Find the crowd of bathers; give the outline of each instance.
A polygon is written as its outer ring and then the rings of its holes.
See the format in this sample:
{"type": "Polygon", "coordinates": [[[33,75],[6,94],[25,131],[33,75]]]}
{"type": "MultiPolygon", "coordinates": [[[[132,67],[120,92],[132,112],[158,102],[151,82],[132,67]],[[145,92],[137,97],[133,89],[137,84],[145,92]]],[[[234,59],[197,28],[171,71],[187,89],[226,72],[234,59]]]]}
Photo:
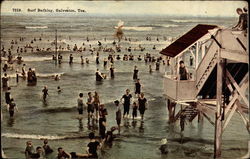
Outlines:
{"type": "MultiPolygon", "coordinates": [[[[135,87],[134,94],[135,92],[134,99],[128,88],[124,95],[118,100],[114,101],[114,105],[116,108],[115,117],[117,122],[117,126],[113,126],[109,131],[106,131],[107,119],[108,112],[104,105],[100,101],[99,94],[95,91],[93,97],[91,92],[88,93],[88,97],[86,105],[88,116],[88,122],[95,120],[97,123],[99,120],[99,132],[98,136],[99,140],[96,139],[96,135],[93,132],[89,134],[90,143],[88,145],[87,153],[81,153],[75,152],[67,153],[61,146],[57,150],[57,156],[59,159],[66,158],[75,158],[79,157],[88,158],[97,158],[97,149],[103,147],[103,145],[111,145],[114,138],[113,131],[118,130],[119,135],[121,131],[121,122],[122,118],[129,119],[130,109],[132,105],[132,119],[137,120],[137,112],[139,111],[142,122],[144,118],[144,113],[147,108],[147,100],[141,90],[142,86],[139,77],[139,71],[136,65],[134,67],[133,80],[135,87]],[[122,114],[121,103],[123,103],[123,116],[122,114]]],[[[21,71],[16,70],[16,82],[18,83],[20,76],[29,83],[34,83],[33,81],[37,82],[36,70],[31,68],[26,72],[26,65],[23,60],[21,54],[31,51],[31,53],[35,52],[37,53],[43,51],[50,51],[50,49],[34,49],[33,44],[45,40],[41,38],[35,38],[23,48],[18,47],[16,51],[17,55],[15,59],[13,53],[14,45],[18,44],[17,40],[12,40],[10,49],[8,49],[8,57],[3,68],[4,74],[2,78],[2,87],[5,93],[6,104],[11,118],[14,118],[14,112],[19,110],[18,109],[13,97],[11,97],[9,82],[8,71],[14,70],[15,62],[18,65],[22,64],[21,71]]],[[[114,41],[112,42],[113,47],[103,47],[101,42],[98,41],[97,47],[89,46],[89,50],[92,55],[96,54],[96,59],[95,61],[96,65],[100,64],[99,58],[100,56],[100,52],[106,53],[108,52],[107,58],[104,58],[103,63],[103,67],[107,67],[108,63],[110,63],[110,78],[114,80],[115,76],[114,62],[120,60],[127,61],[131,61],[135,60],[135,56],[133,55],[133,51],[138,51],[144,52],[145,48],[140,45],[134,48],[129,47],[124,50],[125,53],[122,58],[119,54],[115,54],[123,51],[120,44],[114,41]]],[[[53,152],[53,151],[48,144],[48,140],[46,139],[43,146],[39,146],[34,149],[31,141],[27,141],[27,146],[25,150],[25,154],[27,159],[41,158],[53,152]]],[[[71,52],[68,63],[73,65],[74,61],[73,53],[78,54],[82,52],[87,51],[87,47],[80,47],[79,49],[75,43],[72,50],[68,44],[65,49],[60,45],[58,49],[59,54],[56,56],[52,54],[52,59],[58,64],[62,64],[63,54],[64,49],[71,52]]],[[[141,61],[144,59],[145,63],[149,63],[149,73],[152,73],[153,69],[151,64],[155,64],[155,70],[159,71],[161,61],[165,66],[165,61],[160,57],[153,56],[149,53],[147,53],[143,56],[139,55],[136,60],[141,61]]],[[[79,116],[83,116],[84,106],[83,93],[80,93],[77,102],[77,108],[79,116]]],[[[42,91],[43,97],[43,101],[46,102],[50,90],[45,85],[42,91]]],[[[81,65],[90,64],[88,58],[83,58],[84,54],[80,56],[81,65]]],[[[96,76],[96,81],[101,81],[105,76],[109,76],[100,72],[101,80],[96,76]]],[[[3,57],[7,56],[3,45],[2,47],[3,57]]],[[[19,41],[24,42],[26,38],[20,37],[19,41]]],[[[59,76],[55,75],[54,80],[60,80],[59,76]]],[[[58,85],[58,94],[63,90],[58,85]]],[[[131,38],[126,38],[125,41],[131,41],[131,38]]],[[[155,44],[152,49],[153,50],[157,49],[156,48],[155,44]]],[[[99,74],[99,70],[97,70],[95,75],[99,74]]],[[[148,42],[151,38],[147,37],[148,42]]],[[[158,36],[156,41],[159,41],[158,36]]],[[[87,37],[87,43],[89,40],[87,37]]]]}

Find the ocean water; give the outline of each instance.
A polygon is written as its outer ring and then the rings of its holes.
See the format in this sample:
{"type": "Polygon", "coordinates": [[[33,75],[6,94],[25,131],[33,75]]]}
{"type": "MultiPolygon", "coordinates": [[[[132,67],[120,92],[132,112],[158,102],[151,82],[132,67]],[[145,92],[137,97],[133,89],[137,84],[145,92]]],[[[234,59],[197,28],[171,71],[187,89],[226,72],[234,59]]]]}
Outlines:
{"type": "MultiPolygon", "coordinates": [[[[76,101],[79,93],[82,92],[87,101],[87,93],[96,91],[100,94],[101,103],[105,104],[108,111],[107,122],[107,130],[116,125],[115,116],[115,108],[113,101],[121,98],[128,87],[133,94],[134,84],[132,78],[134,65],[138,65],[139,77],[143,86],[142,90],[148,100],[148,110],[146,110],[144,123],[139,120],[132,122],[132,120],[122,121],[121,135],[116,138],[112,148],[106,148],[100,152],[100,157],[110,159],[117,158],[124,159],[193,158],[213,158],[213,147],[214,129],[209,122],[204,119],[204,124],[198,124],[197,119],[186,125],[184,135],[184,143],[180,144],[180,133],[179,122],[169,125],[165,99],[163,95],[163,76],[165,68],[162,64],[159,71],[154,71],[151,75],[148,70],[149,65],[142,61],[119,61],[115,60],[115,79],[108,78],[101,83],[95,82],[95,72],[97,68],[105,74],[109,75],[109,67],[103,68],[103,58],[107,58],[108,53],[100,51],[100,65],[95,65],[95,55],[91,55],[90,50],[83,53],[70,52],[63,53],[63,61],[62,65],[56,65],[51,59],[53,53],[33,53],[28,49],[27,53],[22,53],[26,69],[35,67],[38,78],[37,86],[27,86],[27,82],[20,78],[17,84],[15,80],[15,71],[7,71],[10,78],[11,94],[14,98],[19,110],[15,115],[14,119],[10,119],[5,106],[3,91],[1,98],[2,119],[1,128],[2,132],[1,139],[2,147],[8,158],[24,158],[25,141],[32,140],[34,146],[41,146],[44,141],[40,140],[48,137],[50,146],[55,150],[61,146],[67,151],[83,152],[88,142],[88,133],[94,130],[98,134],[97,125],[87,125],[87,112],[84,112],[82,121],[77,119],[76,101]],[[165,156],[160,154],[159,149],[161,138],[168,138],[169,154],[165,156]],[[42,100],[42,90],[44,85],[48,86],[49,96],[46,104],[42,100]],[[80,55],[90,59],[90,64],[80,65],[80,55]],[[68,57],[70,53],[75,57],[72,65],[68,65],[68,57]],[[55,81],[52,76],[60,73],[61,80],[55,81]],[[57,93],[57,86],[63,88],[62,93],[57,93]]],[[[8,50],[11,40],[17,39],[18,43],[14,47],[12,52],[16,55],[17,46],[22,47],[29,43],[32,39],[42,37],[42,41],[37,41],[32,45],[41,48],[55,48],[51,44],[55,36],[55,29],[57,29],[58,41],[64,41],[72,47],[75,43],[79,47],[84,42],[88,50],[90,43],[93,47],[97,47],[97,40],[101,41],[104,46],[113,47],[115,28],[119,20],[124,21],[124,34],[127,38],[131,38],[131,42],[123,40],[120,43],[122,50],[118,55],[130,54],[124,49],[128,47],[137,48],[139,44],[147,49],[143,51],[131,51],[135,57],[149,53],[157,57],[160,57],[159,51],[171,42],[165,39],[177,38],[198,24],[214,24],[229,27],[236,23],[238,19],[230,18],[201,18],[151,17],[135,17],[115,16],[107,17],[95,16],[77,17],[1,16],[1,44],[8,50]],[[24,42],[19,42],[19,36],[25,37],[24,42]],[[147,36],[151,37],[152,41],[146,41],[147,36]],[[156,51],[151,48],[156,45],[156,51]],[[91,41],[86,41],[87,36],[91,41]],[[155,41],[158,36],[159,42],[155,41]]],[[[222,158],[236,158],[244,155],[247,151],[247,142],[250,137],[239,116],[235,114],[223,135],[222,158]]],[[[21,71],[21,64],[13,66],[21,71]]],[[[156,64],[151,64],[154,70],[156,64]]]]}

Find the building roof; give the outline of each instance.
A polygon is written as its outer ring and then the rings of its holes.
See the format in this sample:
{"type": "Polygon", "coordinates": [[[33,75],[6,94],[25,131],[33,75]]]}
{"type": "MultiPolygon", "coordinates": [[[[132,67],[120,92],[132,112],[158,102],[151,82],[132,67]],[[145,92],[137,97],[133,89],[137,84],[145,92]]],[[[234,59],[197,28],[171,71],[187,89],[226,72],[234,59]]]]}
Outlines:
{"type": "Polygon", "coordinates": [[[216,25],[211,25],[199,24],[196,26],[188,32],[182,36],[174,42],[160,52],[160,54],[166,55],[167,56],[174,57],[179,54],[195,42],[208,33],[208,29],[209,30],[213,29],[217,27],[216,25]]]}

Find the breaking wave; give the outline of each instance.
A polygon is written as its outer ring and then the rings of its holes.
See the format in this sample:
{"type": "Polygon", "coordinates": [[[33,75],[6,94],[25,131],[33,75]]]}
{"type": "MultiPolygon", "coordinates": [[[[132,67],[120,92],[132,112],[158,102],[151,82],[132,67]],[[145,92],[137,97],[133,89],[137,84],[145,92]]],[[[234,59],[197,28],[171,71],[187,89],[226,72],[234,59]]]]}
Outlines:
{"type": "Polygon", "coordinates": [[[61,76],[65,73],[63,72],[59,73],[37,73],[36,76],[39,77],[53,77],[57,75],[61,76]]]}
{"type": "MultiPolygon", "coordinates": [[[[61,73],[36,73],[36,76],[39,77],[44,77],[42,78],[51,77],[55,77],[55,75],[59,75],[59,77],[63,75],[64,74],[66,73],[63,72],[61,73]]],[[[8,77],[13,78],[17,77],[16,76],[16,74],[8,74],[8,77]]],[[[20,72],[19,75],[20,76],[21,76],[20,72]]],[[[26,72],[27,74],[27,71],[26,72]]]]}
{"type": "Polygon", "coordinates": [[[40,61],[48,61],[52,60],[52,57],[33,57],[25,56],[27,57],[23,57],[23,61],[26,62],[40,61]]]}
{"type": "MultiPolygon", "coordinates": [[[[121,29],[126,30],[142,31],[150,31],[154,28],[152,27],[124,27],[121,29]]],[[[116,26],[115,28],[117,28],[116,26]]]]}
{"type": "Polygon", "coordinates": [[[0,136],[9,138],[24,139],[35,139],[39,140],[43,139],[54,140],[71,139],[83,138],[87,138],[87,136],[73,135],[66,136],[52,135],[39,135],[29,134],[25,134],[9,133],[2,133],[2,135],[0,136]]]}
{"type": "Polygon", "coordinates": [[[25,26],[25,29],[47,29],[49,27],[47,26],[25,26]]]}
{"type": "Polygon", "coordinates": [[[148,27],[157,28],[161,28],[165,27],[166,28],[173,27],[177,27],[180,25],[172,24],[166,24],[162,25],[161,24],[157,25],[140,25],[137,27],[148,27]]]}

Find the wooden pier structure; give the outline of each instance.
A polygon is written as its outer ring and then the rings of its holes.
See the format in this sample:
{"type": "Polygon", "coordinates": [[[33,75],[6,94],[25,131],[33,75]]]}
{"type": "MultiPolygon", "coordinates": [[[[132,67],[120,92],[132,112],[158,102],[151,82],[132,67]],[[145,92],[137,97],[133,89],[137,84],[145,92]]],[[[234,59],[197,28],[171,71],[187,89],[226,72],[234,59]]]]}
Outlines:
{"type": "Polygon", "coordinates": [[[249,64],[248,43],[248,35],[243,31],[234,31],[230,29],[226,29],[215,25],[207,25],[199,24],[161,51],[160,54],[166,55],[170,60],[170,67],[164,76],[164,95],[167,100],[167,106],[169,113],[169,122],[174,122],[179,119],[182,113],[186,114],[186,119],[191,121],[198,116],[198,122],[202,121],[204,117],[215,127],[214,142],[214,159],[221,156],[222,135],[231,119],[234,114],[238,113],[248,132],[250,132],[249,119],[249,103],[247,91],[249,91],[249,72],[248,68],[249,64]],[[179,60],[187,61],[187,54],[189,59],[191,54],[193,61],[193,65],[185,63],[185,67],[187,67],[190,75],[188,80],[180,80],[179,75],[179,60]],[[179,112],[175,112],[177,105],[181,105],[179,112]]]}

